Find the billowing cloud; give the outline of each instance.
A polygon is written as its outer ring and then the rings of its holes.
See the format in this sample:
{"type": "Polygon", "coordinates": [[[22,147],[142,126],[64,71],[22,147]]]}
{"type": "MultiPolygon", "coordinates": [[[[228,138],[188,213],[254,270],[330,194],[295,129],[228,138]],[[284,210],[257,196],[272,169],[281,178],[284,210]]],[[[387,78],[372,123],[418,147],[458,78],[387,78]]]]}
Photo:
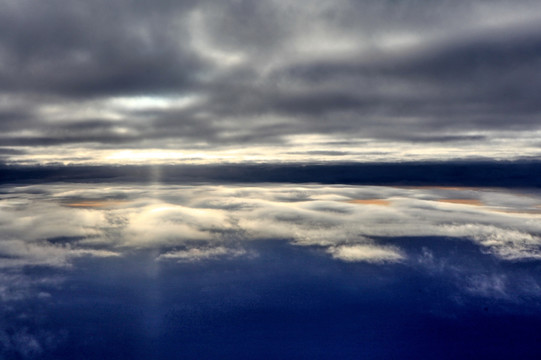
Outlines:
{"type": "Polygon", "coordinates": [[[134,249],[156,249],[158,258],[190,261],[246,255],[242,242],[275,239],[288,240],[291,244],[321,248],[335,258],[347,261],[362,261],[380,263],[405,260],[409,257],[400,240],[412,237],[438,237],[456,241],[467,239],[485,252],[502,260],[515,261],[537,260],[541,257],[541,227],[538,220],[541,199],[537,193],[529,192],[526,197],[522,192],[479,188],[410,188],[363,186],[269,185],[253,186],[169,186],[165,185],[124,187],[117,185],[98,189],[88,185],[57,185],[5,188],[1,210],[2,232],[0,247],[3,267],[18,267],[28,265],[67,266],[75,258],[83,256],[117,256],[134,249]]]}
{"type": "Polygon", "coordinates": [[[46,5],[32,0],[17,1],[1,0],[0,11],[0,161],[27,163],[82,163],[260,161],[374,161],[466,158],[470,157],[511,158],[539,156],[539,106],[536,96],[541,84],[537,69],[539,54],[539,4],[532,1],[434,1],[429,3],[405,0],[390,2],[368,0],[312,1],[295,4],[279,0],[251,1],[154,1],[150,4],[123,0],[91,2],[56,0],[46,5]]]}

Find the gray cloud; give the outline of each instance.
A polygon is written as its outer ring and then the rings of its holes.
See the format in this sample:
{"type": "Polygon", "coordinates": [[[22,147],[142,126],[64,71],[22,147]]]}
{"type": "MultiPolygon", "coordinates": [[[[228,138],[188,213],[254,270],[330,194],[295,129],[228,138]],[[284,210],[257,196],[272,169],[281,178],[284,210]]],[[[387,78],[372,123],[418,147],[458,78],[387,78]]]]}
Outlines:
{"type": "Polygon", "coordinates": [[[32,1],[14,2],[6,1],[2,5],[2,39],[4,60],[1,74],[4,90],[50,94],[60,93],[69,96],[101,96],[112,93],[161,91],[171,88],[182,88],[189,80],[191,71],[200,67],[202,63],[181,50],[182,38],[176,37],[183,32],[181,26],[176,30],[171,18],[185,10],[189,5],[181,2],[173,9],[158,3],[152,9],[133,1],[101,2],[86,3],[81,1],[73,2],[55,1],[46,5],[32,1]]]}
{"type": "MultiPolygon", "coordinates": [[[[422,152],[444,153],[435,146],[460,147],[451,157],[464,157],[484,151],[488,157],[500,157],[506,140],[520,142],[522,151],[506,152],[510,158],[536,154],[539,150],[530,134],[539,130],[539,103],[536,98],[541,82],[537,71],[539,54],[539,5],[534,2],[435,1],[430,3],[414,1],[312,1],[298,5],[283,1],[158,1],[148,4],[133,1],[93,2],[55,0],[46,5],[29,0],[16,2],[3,0],[0,4],[0,136],[3,147],[33,149],[51,157],[67,147],[81,150],[131,148],[152,148],[212,151],[218,149],[236,149],[255,155],[260,146],[303,154],[306,161],[335,149],[332,144],[347,139],[362,139],[372,143],[365,155],[387,148],[398,158],[397,145],[416,146],[422,152]],[[309,142],[301,151],[290,138],[314,135],[327,137],[319,143],[309,142]]],[[[346,157],[356,153],[356,149],[345,145],[340,149],[346,157]]]]}

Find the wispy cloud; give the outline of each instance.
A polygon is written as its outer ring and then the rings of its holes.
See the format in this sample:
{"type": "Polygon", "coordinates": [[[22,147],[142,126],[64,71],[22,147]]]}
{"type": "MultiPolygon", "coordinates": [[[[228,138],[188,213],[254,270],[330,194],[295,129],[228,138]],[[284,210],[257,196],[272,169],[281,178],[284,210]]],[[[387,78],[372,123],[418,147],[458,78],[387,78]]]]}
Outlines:
{"type": "Polygon", "coordinates": [[[189,262],[220,258],[224,257],[227,258],[242,256],[247,254],[246,250],[240,249],[236,249],[228,248],[221,246],[211,248],[193,248],[185,250],[180,250],[167,252],[162,254],[158,256],[157,260],[175,260],[181,262],[189,262]]]}

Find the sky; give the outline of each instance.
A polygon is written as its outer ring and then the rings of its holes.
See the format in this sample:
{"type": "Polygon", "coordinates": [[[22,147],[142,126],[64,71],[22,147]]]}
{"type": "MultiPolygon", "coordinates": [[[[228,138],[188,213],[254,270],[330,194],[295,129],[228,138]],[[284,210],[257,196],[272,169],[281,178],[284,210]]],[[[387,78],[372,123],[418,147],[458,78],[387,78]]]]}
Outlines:
{"type": "Polygon", "coordinates": [[[501,1],[463,0],[453,1],[391,0],[311,0],[299,2],[279,0],[248,1],[238,0],[210,1],[128,1],[0,0],[0,162],[11,164],[170,164],[322,162],[390,162],[469,159],[508,160],[537,158],[541,152],[541,124],[539,120],[541,3],[528,0],[501,1]]]}
{"type": "Polygon", "coordinates": [[[172,359],[257,359],[387,359],[391,358],[484,359],[540,358],[541,298],[541,120],[541,2],[530,0],[218,0],[0,0],[0,359],[172,359]]]}

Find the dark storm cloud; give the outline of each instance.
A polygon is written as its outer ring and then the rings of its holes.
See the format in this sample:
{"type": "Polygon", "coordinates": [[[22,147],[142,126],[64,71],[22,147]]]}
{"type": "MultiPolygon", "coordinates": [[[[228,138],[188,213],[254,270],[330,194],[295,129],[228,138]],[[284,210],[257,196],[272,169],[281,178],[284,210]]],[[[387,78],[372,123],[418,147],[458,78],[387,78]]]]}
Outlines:
{"type": "Polygon", "coordinates": [[[22,154],[25,152],[20,150],[8,148],[0,148],[0,156],[4,155],[15,154],[22,154]]]}
{"type": "Polygon", "coordinates": [[[3,63],[0,72],[3,91],[50,93],[59,93],[70,96],[97,96],[114,93],[147,92],[172,88],[178,89],[188,85],[192,74],[204,67],[203,63],[188,52],[184,52],[179,44],[186,38],[186,29],[174,29],[167,19],[170,10],[174,13],[183,11],[189,4],[180,3],[172,10],[157,1],[154,9],[135,1],[96,2],[70,1],[53,1],[46,4],[34,1],[9,2],[4,0],[0,14],[0,40],[2,47],[3,63]]]}
{"type": "Polygon", "coordinates": [[[521,131],[539,130],[540,105],[535,96],[541,91],[539,70],[541,27],[535,16],[538,5],[527,1],[486,3],[482,1],[438,2],[315,1],[300,5],[279,1],[160,1],[149,3],[134,1],[55,1],[49,2],[2,0],[0,4],[0,138],[3,146],[55,146],[66,144],[105,148],[130,147],[195,148],[268,144],[287,145],[286,136],[312,134],[332,135],[337,140],[352,138],[407,141],[414,144],[478,142],[487,144],[492,138],[490,131],[500,132],[499,137],[518,139],[521,131]],[[140,106],[135,95],[165,100],[165,105],[140,106]],[[189,105],[172,105],[173,98],[196,97],[189,105]],[[119,107],[117,98],[132,99],[119,107]]]}
{"type": "MultiPolygon", "coordinates": [[[[288,96],[284,93],[263,95],[257,99],[267,103],[271,102],[274,110],[290,114],[317,115],[350,112],[346,117],[332,117],[339,120],[339,124],[322,124],[330,129],[357,131],[362,127],[376,135],[418,140],[417,131],[424,130],[430,132],[448,128],[463,130],[484,130],[516,128],[526,129],[537,126],[541,108],[535,95],[541,91],[541,79],[535,69],[539,67],[541,52],[539,32],[540,28],[536,26],[508,37],[506,30],[483,34],[473,39],[465,38],[454,39],[448,43],[428,44],[415,53],[396,56],[381,55],[377,58],[366,61],[354,59],[335,59],[325,62],[296,64],[278,76],[293,78],[312,87],[304,93],[288,96]],[[344,81],[344,88],[321,94],[318,88],[330,84],[335,85],[344,81]],[[395,83],[404,85],[404,91],[399,93],[377,89],[395,83]],[[389,125],[387,121],[411,134],[393,130],[392,134],[386,134],[382,125],[389,125]],[[351,78],[357,79],[356,89],[349,89],[345,86],[351,78]],[[401,118],[416,117],[414,123],[402,124],[401,118]],[[379,119],[382,115],[391,119],[379,119]]],[[[434,138],[437,142],[439,137],[435,132],[434,138]]],[[[476,136],[471,140],[480,140],[476,136]]]]}
{"type": "Polygon", "coordinates": [[[26,152],[18,149],[8,148],[4,148],[0,147],[0,162],[2,162],[14,155],[22,155],[26,152]]]}

